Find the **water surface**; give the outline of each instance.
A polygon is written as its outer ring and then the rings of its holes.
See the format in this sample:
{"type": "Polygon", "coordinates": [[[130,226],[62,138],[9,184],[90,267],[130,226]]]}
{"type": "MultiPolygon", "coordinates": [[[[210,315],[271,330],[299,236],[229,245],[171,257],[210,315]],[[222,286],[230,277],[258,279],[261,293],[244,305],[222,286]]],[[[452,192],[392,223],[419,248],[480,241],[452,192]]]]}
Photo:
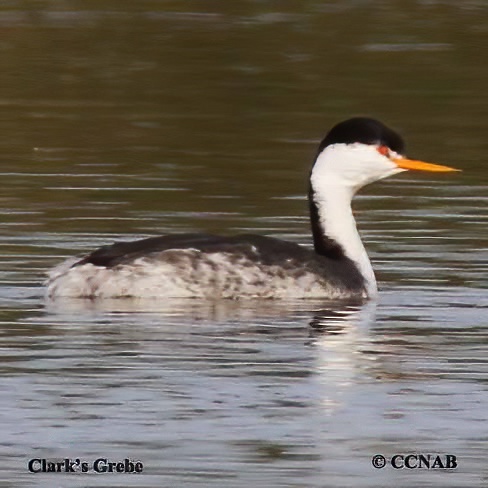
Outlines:
{"type": "Polygon", "coordinates": [[[2,77],[0,83],[2,177],[0,239],[1,455],[1,486],[149,486],[296,487],[485,486],[488,432],[487,234],[486,122],[488,110],[486,57],[488,9],[483,2],[354,2],[241,2],[234,4],[165,1],[25,2],[12,0],[0,7],[2,77]],[[219,233],[256,232],[310,245],[306,199],[307,176],[319,138],[335,123],[357,113],[377,117],[404,133],[411,156],[461,168],[464,173],[449,175],[404,174],[365,189],[355,202],[356,217],[377,273],[380,291],[379,303],[362,306],[322,302],[273,302],[128,301],[45,303],[42,286],[45,272],[62,259],[114,241],[174,232],[200,231],[219,233]],[[144,474],[30,474],[26,463],[32,458],[93,460],[101,457],[117,461],[127,457],[144,462],[144,474]],[[454,453],[460,465],[456,470],[375,470],[370,463],[373,454],[454,453]]]}

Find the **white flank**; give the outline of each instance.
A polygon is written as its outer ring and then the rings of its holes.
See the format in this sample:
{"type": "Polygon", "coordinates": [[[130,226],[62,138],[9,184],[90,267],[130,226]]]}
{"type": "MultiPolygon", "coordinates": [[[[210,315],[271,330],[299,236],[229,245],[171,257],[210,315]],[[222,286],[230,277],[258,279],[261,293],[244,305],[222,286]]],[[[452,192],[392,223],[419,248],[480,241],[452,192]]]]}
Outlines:
{"type": "Polygon", "coordinates": [[[300,267],[287,269],[280,266],[265,266],[245,256],[227,253],[204,253],[194,249],[175,249],[156,253],[136,260],[129,264],[106,268],[89,264],[72,267],[72,259],[52,271],[47,282],[47,294],[49,298],[64,297],[108,298],[122,297],[157,298],[197,297],[202,298],[229,298],[233,299],[246,298],[345,298],[349,295],[329,285],[317,275],[309,272],[300,267]]]}

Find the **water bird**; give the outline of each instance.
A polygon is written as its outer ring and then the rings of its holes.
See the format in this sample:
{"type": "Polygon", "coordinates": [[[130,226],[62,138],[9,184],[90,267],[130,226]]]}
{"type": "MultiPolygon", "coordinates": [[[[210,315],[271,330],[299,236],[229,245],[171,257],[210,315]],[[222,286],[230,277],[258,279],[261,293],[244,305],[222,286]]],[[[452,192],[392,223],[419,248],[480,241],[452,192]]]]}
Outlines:
{"type": "Polygon", "coordinates": [[[308,195],[313,242],[313,249],[294,243],[266,236],[247,234],[228,237],[194,233],[157,236],[131,242],[120,242],[100,248],[82,257],[69,259],[52,270],[47,281],[47,297],[111,298],[124,297],[157,298],[197,297],[206,299],[225,298],[292,298],[371,299],[377,295],[377,284],[371,263],[358,233],[351,206],[352,197],[365,185],[407,170],[438,172],[459,171],[453,168],[406,158],[404,141],[398,133],[374,118],[356,117],[337,124],[327,134],[320,144],[310,175],[308,195]]]}

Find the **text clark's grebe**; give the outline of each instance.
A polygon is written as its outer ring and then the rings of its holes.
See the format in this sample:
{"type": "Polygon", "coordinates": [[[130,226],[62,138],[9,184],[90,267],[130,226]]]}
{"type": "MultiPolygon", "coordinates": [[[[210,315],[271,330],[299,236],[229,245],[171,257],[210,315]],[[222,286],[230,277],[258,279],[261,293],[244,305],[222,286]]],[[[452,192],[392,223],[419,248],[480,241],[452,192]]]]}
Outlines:
{"type": "Polygon", "coordinates": [[[406,170],[418,170],[444,172],[457,170],[452,168],[404,158],[404,144],[400,136],[380,122],[369,118],[353,118],[334,126],[321,143],[310,176],[309,201],[314,247],[313,251],[297,244],[259,235],[241,235],[233,237],[223,237],[201,234],[186,234],[155,237],[132,242],[123,242],[103,247],[82,258],[67,260],[50,273],[47,283],[48,297],[112,298],[117,297],[165,298],[176,297],[229,298],[255,297],[260,298],[373,298],[377,292],[376,282],[372,266],[358,233],[351,207],[352,196],[362,187],[372,182],[406,170]]]}

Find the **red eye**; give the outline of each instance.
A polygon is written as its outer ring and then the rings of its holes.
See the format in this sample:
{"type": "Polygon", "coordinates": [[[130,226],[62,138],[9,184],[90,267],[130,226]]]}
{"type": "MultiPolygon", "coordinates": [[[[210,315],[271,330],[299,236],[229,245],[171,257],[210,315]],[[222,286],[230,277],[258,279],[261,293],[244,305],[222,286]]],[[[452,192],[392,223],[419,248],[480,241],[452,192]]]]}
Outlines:
{"type": "Polygon", "coordinates": [[[390,153],[390,149],[386,146],[379,146],[378,148],[377,146],[377,151],[384,156],[385,156],[389,157],[390,153]]]}

